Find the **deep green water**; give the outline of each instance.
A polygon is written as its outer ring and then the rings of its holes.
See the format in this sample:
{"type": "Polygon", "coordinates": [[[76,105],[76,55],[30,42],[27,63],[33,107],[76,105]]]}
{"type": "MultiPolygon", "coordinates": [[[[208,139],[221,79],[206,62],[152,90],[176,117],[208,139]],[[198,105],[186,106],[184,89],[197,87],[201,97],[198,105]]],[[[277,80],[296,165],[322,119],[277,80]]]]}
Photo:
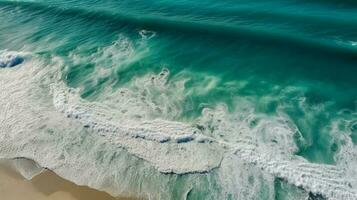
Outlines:
{"type": "MultiPolygon", "coordinates": [[[[89,101],[101,102],[106,100],[111,93],[123,88],[146,92],[148,110],[143,116],[148,119],[160,118],[190,123],[200,117],[204,108],[213,108],[223,103],[231,114],[247,109],[266,116],[283,116],[299,131],[300,135],[294,135],[294,142],[297,146],[294,155],[302,157],[312,163],[338,165],[337,155],[346,142],[341,135],[351,139],[354,148],[357,142],[357,3],[352,0],[224,0],[220,1],[208,0],[195,1],[183,0],[134,0],[86,0],[54,1],[31,0],[27,1],[0,1],[0,49],[13,51],[30,52],[46,60],[58,57],[64,62],[57,70],[61,72],[61,78],[69,87],[81,89],[81,97],[89,101]],[[166,68],[170,73],[164,89],[151,87],[140,82],[137,78],[159,73],[166,68]]],[[[275,199],[284,199],[298,192],[296,187],[276,178],[275,183],[275,199]]],[[[195,196],[193,191],[191,199],[205,199],[195,196]]],[[[110,102],[114,110],[116,105],[110,102]]],[[[141,112],[136,110],[133,116],[141,112]]],[[[261,199],[265,199],[263,190],[261,199]]],[[[181,187],[178,179],[177,187],[181,187]]]]}

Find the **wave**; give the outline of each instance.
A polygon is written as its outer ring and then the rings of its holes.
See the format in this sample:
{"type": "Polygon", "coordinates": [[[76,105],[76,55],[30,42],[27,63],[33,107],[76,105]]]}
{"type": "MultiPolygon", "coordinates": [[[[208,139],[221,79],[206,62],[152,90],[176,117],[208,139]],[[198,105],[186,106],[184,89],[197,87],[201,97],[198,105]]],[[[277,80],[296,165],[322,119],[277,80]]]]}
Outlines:
{"type": "Polygon", "coordinates": [[[237,9],[233,11],[223,10],[228,13],[220,17],[220,13],[210,13],[200,16],[185,16],[181,14],[176,16],[146,15],[137,10],[138,14],[122,11],[115,11],[104,9],[83,8],[83,6],[65,6],[61,4],[50,4],[42,2],[12,1],[1,1],[0,4],[5,10],[19,8],[23,11],[33,13],[36,15],[59,15],[68,18],[84,19],[88,23],[103,23],[113,27],[121,27],[125,26],[156,31],[164,31],[172,33],[172,30],[178,31],[183,34],[195,35],[199,36],[201,35],[233,39],[238,39],[245,38],[252,40],[263,42],[273,42],[277,45],[289,45],[312,50],[316,50],[323,53],[330,53],[335,56],[337,55],[356,59],[357,52],[353,35],[345,34],[351,31],[355,25],[355,20],[349,20],[344,16],[336,19],[332,18],[330,20],[331,15],[324,15],[320,16],[314,13],[310,14],[282,12],[274,9],[270,11],[263,10],[259,11],[254,10],[254,15],[250,14],[253,12],[250,8],[237,9]],[[293,26],[287,25],[287,23],[280,23],[281,19],[290,22],[293,26]],[[340,30],[337,34],[335,30],[340,30]]]}
{"type": "Polygon", "coordinates": [[[103,107],[94,103],[87,103],[79,98],[79,94],[72,90],[62,86],[53,85],[54,103],[55,108],[66,116],[80,122],[84,127],[96,132],[99,134],[110,138],[118,144],[126,149],[131,153],[148,161],[158,168],[159,171],[166,173],[174,173],[178,174],[200,172],[206,172],[214,168],[218,167],[222,158],[222,152],[216,149],[216,145],[200,142],[200,144],[194,144],[190,141],[205,141],[203,136],[197,135],[198,130],[179,122],[172,122],[164,120],[142,121],[138,119],[134,120],[119,118],[115,118],[115,113],[109,112],[110,108],[103,107]],[[161,144],[152,148],[157,143],[161,144]],[[169,149],[177,149],[173,151],[169,149]],[[196,156],[189,156],[194,154],[196,156]]]}
{"type": "MultiPolygon", "coordinates": [[[[13,68],[2,68],[0,75],[0,108],[3,112],[0,116],[0,157],[9,159],[18,158],[32,159],[40,166],[51,170],[63,177],[76,183],[106,191],[114,195],[136,196],[151,199],[184,199],[206,194],[205,199],[222,199],[259,198],[263,191],[268,191],[267,198],[274,198],[273,182],[275,178],[280,178],[311,193],[330,199],[356,199],[357,191],[350,165],[339,165],[313,164],[294,154],[297,150],[294,138],[301,134],[288,117],[282,115],[274,117],[259,113],[250,108],[248,101],[241,104],[246,106],[234,112],[228,112],[226,106],[222,104],[213,109],[204,109],[201,116],[189,123],[156,119],[131,119],[109,106],[99,102],[89,102],[81,98],[77,89],[67,87],[61,80],[61,74],[56,70],[64,64],[60,57],[54,57],[46,61],[36,55],[32,55],[29,59],[13,68]]],[[[167,78],[169,71],[166,69],[154,77],[163,88],[167,86],[167,78]]],[[[353,149],[346,147],[345,152],[356,153],[353,149]]],[[[16,57],[28,53],[10,53],[16,57]]],[[[135,107],[128,107],[128,112],[135,107]]]]}

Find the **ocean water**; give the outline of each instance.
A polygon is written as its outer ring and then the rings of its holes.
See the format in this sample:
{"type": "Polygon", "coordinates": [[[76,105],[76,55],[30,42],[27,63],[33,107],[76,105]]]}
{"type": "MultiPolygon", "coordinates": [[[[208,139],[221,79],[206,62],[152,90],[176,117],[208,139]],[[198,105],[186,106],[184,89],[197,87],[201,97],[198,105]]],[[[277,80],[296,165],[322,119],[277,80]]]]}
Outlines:
{"type": "Polygon", "coordinates": [[[203,0],[199,1],[181,0],[66,0],[8,0],[0,2],[0,158],[16,160],[18,168],[26,178],[31,178],[46,168],[73,182],[107,192],[114,196],[127,196],[155,200],[170,200],[301,199],[357,199],[357,3],[352,0],[203,0]]]}

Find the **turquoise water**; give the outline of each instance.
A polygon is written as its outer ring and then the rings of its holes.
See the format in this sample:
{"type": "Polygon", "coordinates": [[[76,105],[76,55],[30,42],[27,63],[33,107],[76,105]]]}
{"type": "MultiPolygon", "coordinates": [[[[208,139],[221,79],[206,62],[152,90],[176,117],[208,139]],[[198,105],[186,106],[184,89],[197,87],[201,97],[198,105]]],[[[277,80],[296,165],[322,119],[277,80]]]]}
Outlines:
{"type": "MultiPolygon", "coordinates": [[[[25,1],[0,1],[0,50],[28,52],[42,60],[40,68],[51,69],[68,88],[78,88],[82,101],[102,103],[110,107],[113,112],[118,113],[128,106],[123,117],[134,120],[150,120],[161,119],[186,123],[198,128],[204,134],[230,142],[238,133],[225,133],[221,136],[219,120],[201,123],[202,113],[208,109],[215,110],[224,104],[226,116],[236,116],[226,122],[236,126],[250,116],[244,113],[253,113],[256,119],[249,122],[251,128],[263,126],[260,130],[277,130],[264,123],[266,119],[280,118],[293,130],[291,142],[297,148],[284,152],[295,158],[301,158],[310,163],[338,166],[347,175],[356,167],[357,117],[357,2],[350,0],[308,0],[234,0],[213,1],[165,0],[155,1],[147,0],[123,1],[105,0],[89,0],[53,1],[31,0],[25,1]],[[134,92],[124,100],[117,100],[115,96],[124,88],[134,92]],[[166,75],[167,71],[168,77],[157,84],[150,84],[166,75]],[[62,60],[60,65],[51,64],[54,58],[62,60]],[[346,151],[352,156],[345,159],[346,151]]],[[[257,190],[247,188],[238,195],[233,193],[220,196],[226,188],[235,187],[231,183],[227,185],[217,182],[214,177],[218,175],[191,174],[199,177],[200,187],[194,187],[191,175],[162,175],[170,177],[171,189],[165,192],[171,194],[162,198],[180,199],[186,195],[188,199],[283,199],[304,198],[309,194],[310,198],[331,197],[321,192],[310,191],[305,187],[274,174],[273,178],[255,178],[261,181],[257,190]],[[188,192],[184,191],[188,184],[192,189],[188,192]],[[257,192],[255,197],[251,195],[252,191],[257,192]]],[[[262,144],[272,142],[278,147],[281,143],[262,133],[262,144]]],[[[355,192],[356,186],[353,181],[351,188],[355,192]]],[[[149,191],[139,190],[144,193],[149,191]]]]}

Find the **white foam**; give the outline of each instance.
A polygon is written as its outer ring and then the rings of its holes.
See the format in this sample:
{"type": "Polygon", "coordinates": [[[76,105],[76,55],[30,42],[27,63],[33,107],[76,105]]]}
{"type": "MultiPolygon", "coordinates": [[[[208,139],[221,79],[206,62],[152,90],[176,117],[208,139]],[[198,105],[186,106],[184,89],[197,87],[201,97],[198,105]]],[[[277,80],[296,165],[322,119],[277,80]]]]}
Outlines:
{"type": "MultiPolygon", "coordinates": [[[[292,156],[297,149],[293,140],[294,134],[300,134],[297,128],[291,125],[288,120],[282,116],[274,118],[263,116],[257,116],[251,110],[247,112],[242,112],[237,116],[227,116],[227,112],[224,106],[220,106],[216,111],[204,110],[204,114],[199,122],[200,126],[206,127],[204,130],[206,137],[201,134],[195,134],[201,138],[207,138],[211,141],[210,145],[218,144],[219,146],[215,145],[215,149],[229,148],[233,150],[238,159],[248,164],[254,165],[275,176],[282,178],[290,183],[302,188],[315,194],[320,194],[329,199],[353,199],[356,195],[356,191],[351,185],[351,180],[346,175],[343,170],[334,166],[310,163],[300,157],[292,156]],[[251,125],[254,121],[257,124],[251,125]]],[[[108,132],[114,135],[118,135],[117,130],[126,130],[124,135],[129,135],[133,134],[135,138],[141,138],[161,142],[176,141],[172,138],[180,135],[179,132],[184,133],[197,131],[199,130],[185,129],[186,124],[161,121],[157,122],[151,121],[140,124],[135,124],[134,131],[130,128],[116,127],[114,133],[112,127],[108,132]]],[[[160,162],[154,158],[165,159],[157,154],[152,158],[146,155],[140,155],[145,153],[141,151],[133,153],[148,160],[153,163],[160,162]]],[[[161,163],[157,166],[160,171],[166,172],[185,173],[194,171],[173,170],[160,166],[161,163]]],[[[194,141],[194,134],[184,134],[184,141],[194,141]]],[[[75,107],[80,111],[77,113],[89,113],[77,105],[75,107]]],[[[98,115],[106,119],[108,115],[103,113],[98,115]]],[[[91,108],[91,111],[96,110],[93,106],[85,106],[91,108]]],[[[134,124],[131,122],[125,122],[125,124],[134,124]]],[[[172,167],[176,164],[169,162],[172,167]]],[[[107,120],[104,124],[111,123],[107,120]]],[[[171,155],[172,157],[181,156],[175,155],[171,155]]],[[[194,148],[197,150],[203,147],[194,148]]],[[[90,121],[100,121],[91,119],[90,121]]],[[[71,101],[65,100],[71,104],[71,101]]],[[[193,143],[195,146],[199,143],[193,143]]]]}
{"type": "MultiPolygon", "coordinates": [[[[192,167],[197,162],[197,170],[206,170],[200,163],[208,162],[201,155],[211,155],[215,159],[219,158],[219,153],[212,147],[195,149],[195,145],[189,145],[189,143],[181,143],[180,147],[176,142],[160,144],[159,142],[150,140],[128,137],[101,136],[94,131],[84,127],[82,123],[74,118],[70,118],[55,109],[53,102],[53,97],[50,93],[50,84],[57,81],[59,76],[52,69],[58,69],[62,64],[59,59],[54,59],[50,62],[43,62],[35,56],[30,60],[26,61],[23,67],[13,71],[7,70],[0,72],[0,158],[9,159],[22,157],[36,161],[38,165],[53,171],[62,177],[81,185],[87,185],[93,188],[106,191],[115,196],[120,195],[151,199],[172,199],[173,195],[171,192],[175,186],[177,177],[175,174],[162,175],[162,172],[174,172],[170,166],[185,170],[196,170],[192,167]],[[193,160],[191,155],[196,155],[196,160],[193,160]],[[141,159],[134,155],[142,155],[141,159]]],[[[186,178],[188,182],[196,184],[199,189],[199,180],[202,175],[196,175],[192,174],[186,178]]],[[[156,128],[166,131],[167,127],[160,127],[159,121],[156,128]]],[[[179,187],[184,191],[188,190],[189,185],[179,187]]],[[[99,113],[102,108],[95,106],[94,110],[99,113]]],[[[174,121],[170,126],[181,128],[174,121]]],[[[152,127],[152,123],[144,124],[148,128],[152,127]]],[[[69,95],[74,98],[78,94],[74,92],[75,95],[69,95]]],[[[95,105],[84,102],[85,105],[95,105]]],[[[99,115],[95,118],[102,119],[99,115]]],[[[112,112],[107,110],[103,113],[112,112]]]]}
{"type": "MultiPolygon", "coordinates": [[[[195,122],[195,126],[181,122],[159,119],[153,119],[144,113],[142,118],[134,118],[108,106],[108,103],[90,102],[80,98],[78,89],[69,88],[58,79],[59,75],[56,71],[63,63],[58,59],[54,59],[50,62],[53,67],[43,67],[46,63],[34,57],[17,70],[5,70],[0,73],[0,154],[0,158],[13,158],[24,157],[36,161],[40,166],[52,170],[61,176],[80,184],[107,191],[114,195],[125,194],[154,199],[172,199],[172,192],[179,173],[187,179],[187,183],[179,186],[184,190],[183,195],[202,188],[213,190],[218,184],[221,188],[212,192],[211,199],[227,199],[229,194],[233,199],[253,197],[268,185],[269,199],[274,197],[273,181],[275,176],[315,194],[320,194],[329,199],[356,199],[356,191],[355,176],[347,171],[344,165],[336,166],[310,163],[304,159],[293,154],[298,149],[293,141],[294,135],[300,134],[297,128],[283,115],[273,117],[257,113],[249,107],[249,102],[243,102],[247,106],[229,115],[224,105],[218,106],[215,110],[205,109],[201,117],[195,122]],[[250,175],[256,180],[251,183],[250,175]],[[209,179],[208,183],[201,180],[209,179]],[[142,183],[139,187],[138,182],[142,183]]],[[[168,86],[167,79],[162,77],[168,76],[168,70],[165,76],[156,75],[158,82],[145,85],[164,88],[168,86]]],[[[138,108],[127,107],[134,110],[138,108]]],[[[130,92],[130,86],[126,90],[130,92]]]]}
{"type": "Polygon", "coordinates": [[[209,121],[210,128],[215,130],[216,138],[222,138],[219,133],[239,133],[237,139],[231,136],[226,140],[224,137],[218,141],[235,150],[236,159],[240,160],[245,163],[255,166],[272,175],[283,179],[296,186],[301,187],[310,192],[321,195],[329,199],[356,199],[357,193],[354,177],[347,173],[345,169],[330,165],[310,163],[301,157],[292,155],[297,149],[293,141],[293,136],[298,130],[290,126],[287,119],[282,120],[278,118],[274,119],[273,117],[267,118],[256,116],[251,118],[251,111],[244,111],[237,115],[229,116],[225,116],[222,106],[215,111],[211,110],[206,110],[202,120],[204,122],[209,121]],[[259,121],[251,128],[251,120],[257,121],[256,117],[259,121]],[[230,121],[235,123],[226,123],[230,121]],[[243,120],[249,120],[244,122],[243,120]]]}
{"type": "Polygon", "coordinates": [[[106,95],[102,95],[97,99],[103,104],[108,105],[116,110],[124,118],[149,119],[162,118],[170,120],[173,120],[181,115],[183,111],[182,105],[185,99],[184,89],[185,80],[168,81],[169,71],[165,68],[157,74],[152,73],[148,73],[142,76],[133,77],[132,80],[127,83],[121,88],[114,90],[109,88],[102,92],[106,95]]]}
{"type": "Polygon", "coordinates": [[[66,116],[82,123],[85,128],[89,128],[94,131],[113,140],[127,149],[134,154],[150,162],[163,172],[185,173],[202,172],[208,171],[219,166],[222,156],[222,151],[214,148],[216,145],[201,143],[198,145],[194,140],[195,136],[200,131],[183,123],[163,120],[158,119],[149,121],[147,120],[134,120],[117,117],[115,113],[110,112],[110,108],[95,103],[85,102],[79,97],[78,91],[66,88],[63,84],[57,84],[52,86],[54,98],[53,102],[56,108],[66,116]],[[151,146],[153,142],[162,143],[153,148],[151,146]],[[197,156],[191,156],[194,152],[197,156]],[[177,149],[174,151],[169,149],[177,149]]]}
{"type": "Polygon", "coordinates": [[[74,65],[84,64],[82,63],[90,64],[94,66],[92,75],[86,78],[91,81],[96,82],[100,78],[110,77],[111,76],[130,67],[130,64],[135,62],[139,60],[145,56],[149,49],[148,48],[147,41],[153,37],[148,35],[154,33],[147,32],[147,34],[144,30],[145,34],[140,34],[142,38],[137,42],[132,40],[124,34],[119,34],[116,40],[111,43],[111,44],[97,48],[95,52],[89,55],[83,52],[91,51],[93,49],[86,49],[89,45],[81,45],[77,47],[77,48],[70,52],[68,61],[74,65]],[[148,36],[145,36],[146,33],[148,36]]]}

